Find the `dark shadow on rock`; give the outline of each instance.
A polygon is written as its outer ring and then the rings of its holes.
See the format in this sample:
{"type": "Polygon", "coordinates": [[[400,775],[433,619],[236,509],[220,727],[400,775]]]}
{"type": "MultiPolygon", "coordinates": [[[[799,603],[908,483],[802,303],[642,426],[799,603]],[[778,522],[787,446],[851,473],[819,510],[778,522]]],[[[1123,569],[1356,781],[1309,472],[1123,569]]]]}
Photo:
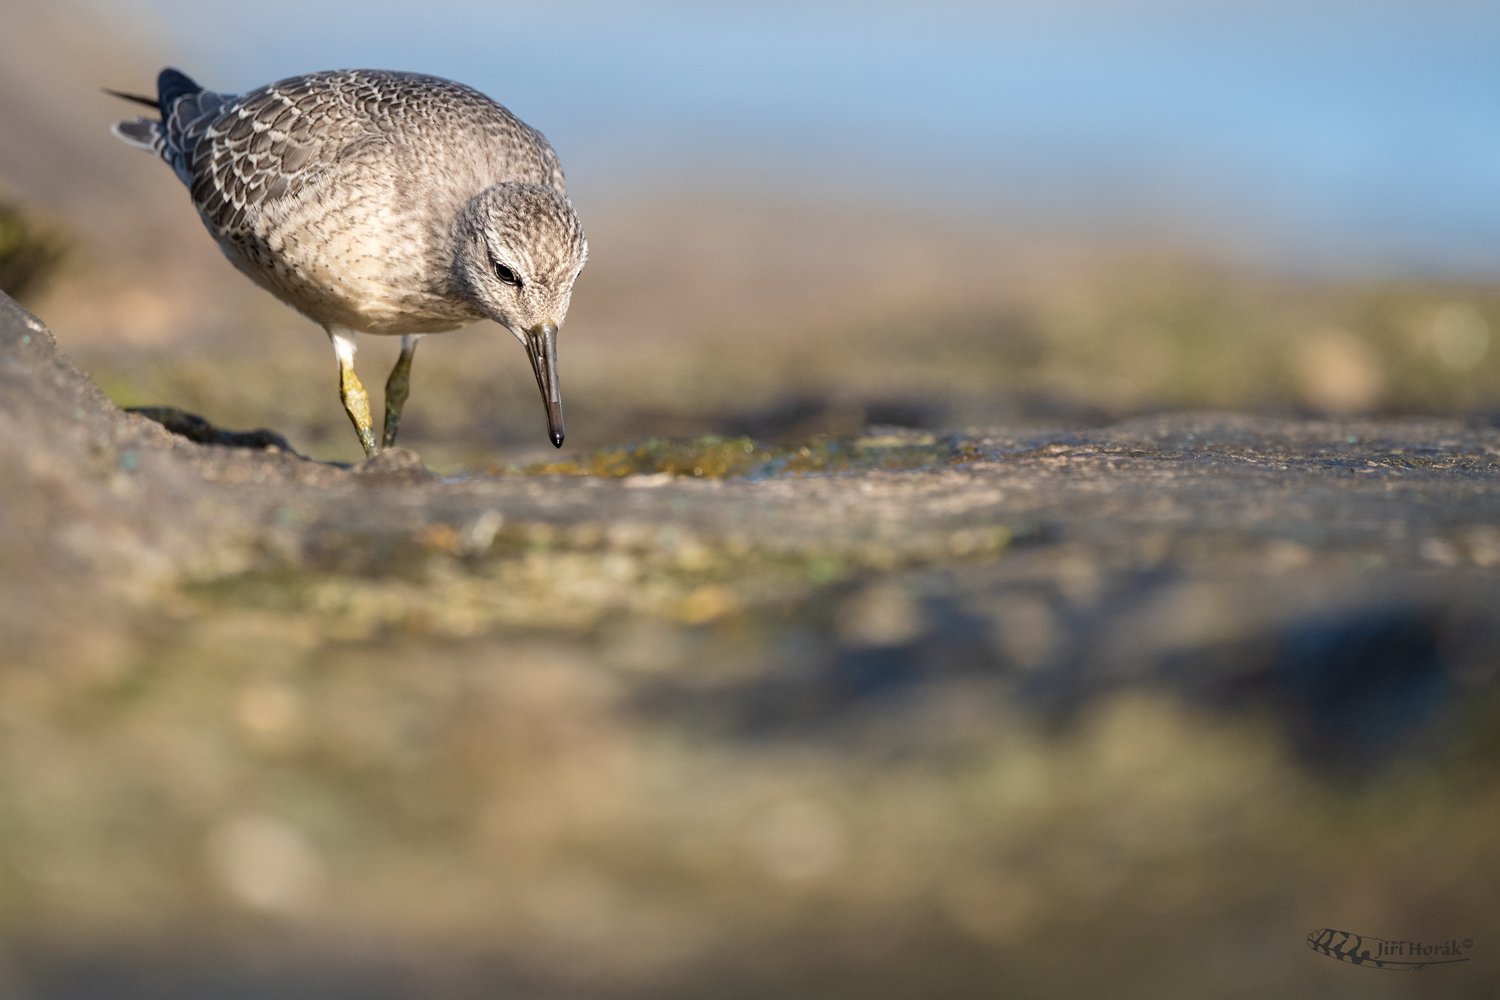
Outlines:
{"type": "Polygon", "coordinates": [[[1315,772],[1331,778],[1352,778],[1427,747],[1465,688],[1453,674],[1453,661],[1444,648],[1444,613],[1432,606],[1379,604],[1309,617],[1243,640],[1168,653],[1147,678],[1196,702],[1227,711],[1243,711],[1258,705],[1269,707],[1286,728],[1302,760],[1315,772]]]}
{"type": "Polygon", "coordinates": [[[1312,621],[1284,633],[1280,639],[1278,671],[1287,692],[1299,705],[1305,730],[1319,748],[1341,755],[1358,755],[1385,748],[1430,720],[1457,692],[1438,647],[1438,616],[1424,608],[1376,608],[1345,617],[1312,621]]]}
{"type": "Polygon", "coordinates": [[[950,600],[923,601],[922,615],[928,626],[910,641],[887,644],[849,644],[831,635],[825,615],[811,628],[801,622],[783,631],[783,640],[772,659],[781,661],[765,673],[744,682],[710,690],[664,683],[646,687],[636,705],[643,713],[707,724],[744,738],[813,737],[870,708],[894,707],[925,683],[979,674],[998,674],[1006,665],[990,644],[988,622],[960,611],[950,600]]]}
{"type": "Polygon", "coordinates": [[[1034,392],[1008,395],[1001,394],[976,409],[972,400],[961,406],[953,400],[934,397],[871,397],[793,396],[757,409],[723,412],[683,412],[642,409],[610,421],[620,435],[627,437],[721,435],[731,437],[744,436],[780,445],[800,444],[817,437],[857,435],[866,426],[889,426],[934,431],[952,428],[956,419],[967,422],[977,414],[990,423],[1015,421],[1090,429],[1111,424],[1118,416],[1086,402],[1056,395],[1034,392]]]}
{"type": "Polygon", "coordinates": [[[762,410],[710,417],[709,421],[716,432],[731,436],[745,436],[781,444],[798,443],[820,435],[843,435],[856,434],[867,425],[887,425],[930,430],[942,427],[948,407],[943,402],[931,399],[838,399],[798,396],[762,410]]]}
{"type": "Polygon", "coordinates": [[[139,415],[156,422],[171,432],[197,443],[241,448],[262,449],[274,447],[287,452],[297,454],[282,435],[265,428],[245,432],[229,431],[218,428],[203,417],[172,407],[162,406],[126,407],[125,412],[139,415]]]}
{"type": "Polygon", "coordinates": [[[240,432],[222,430],[200,416],[172,407],[134,407],[124,411],[152,420],[174,434],[199,444],[255,450],[277,449],[306,461],[352,472],[359,484],[367,487],[410,486],[434,484],[442,481],[442,477],[425,466],[418,454],[408,449],[394,446],[383,450],[378,456],[359,464],[319,462],[295,451],[282,435],[268,429],[240,432]]]}
{"type": "MultiPolygon", "coordinates": [[[[890,645],[850,646],[833,634],[831,606],[805,610],[801,620],[764,625],[782,632],[780,664],[757,677],[713,688],[662,681],[643,690],[636,706],[645,714],[746,739],[820,738],[874,710],[904,711],[926,687],[961,678],[989,678],[1013,694],[1015,704],[1047,727],[1065,734],[1089,707],[1128,689],[1156,690],[1178,696],[1188,704],[1228,713],[1265,708],[1284,726],[1301,760],[1315,773],[1334,779],[1352,778],[1433,748],[1443,737],[1443,722],[1464,693],[1496,688],[1498,655],[1493,653],[1500,617],[1478,608],[1466,615],[1439,606],[1383,603],[1318,614],[1278,624],[1234,641],[1146,651],[1132,660],[1109,659],[1094,641],[1111,634],[1094,615],[1059,621],[1066,638],[1054,661],[1042,669],[1022,669],[995,643],[996,624],[940,597],[923,601],[924,631],[908,641],[890,645]]],[[[1141,597],[1130,602],[1116,595],[1106,617],[1127,618],[1146,606],[1145,596],[1181,582],[1178,573],[1160,570],[1131,576],[1120,588],[1141,597]]]]}
{"type": "Polygon", "coordinates": [[[1041,392],[1032,392],[1017,396],[1014,402],[1015,417],[1025,422],[1043,422],[1072,427],[1091,428],[1107,426],[1119,420],[1123,414],[1071,397],[1041,392]]]}
{"type": "Polygon", "coordinates": [[[1318,771],[1331,776],[1354,776],[1422,746],[1424,735],[1443,718],[1463,690],[1442,647],[1442,612],[1430,607],[1397,605],[1369,607],[1307,619],[1239,648],[1208,650],[1170,665],[1168,673],[1190,673],[1208,667],[1223,676],[1225,664],[1251,669],[1239,676],[1228,676],[1209,693],[1211,700],[1225,708],[1241,709],[1259,700],[1271,704],[1285,721],[1304,759],[1318,771]],[[1258,655],[1266,658],[1258,668],[1253,664],[1258,655]]]}

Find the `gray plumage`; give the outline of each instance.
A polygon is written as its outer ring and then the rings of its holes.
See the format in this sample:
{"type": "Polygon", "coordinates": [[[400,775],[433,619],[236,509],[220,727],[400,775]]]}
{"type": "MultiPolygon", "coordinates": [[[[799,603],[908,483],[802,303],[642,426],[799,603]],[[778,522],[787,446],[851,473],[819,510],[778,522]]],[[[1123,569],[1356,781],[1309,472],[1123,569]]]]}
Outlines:
{"type": "MultiPolygon", "coordinates": [[[[546,139],[493,100],[462,84],[418,74],[367,70],[325,71],[287,79],[240,95],[214,94],[175,70],[164,70],[158,82],[161,121],[140,119],[115,125],[115,135],[164,159],[188,188],[201,217],[230,262],[255,281],[327,329],[337,345],[347,331],[407,336],[451,330],[488,315],[526,343],[551,416],[557,400],[555,348],[532,341],[551,339],[564,320],[574,282],[588,255],[585,236],[567,197],[562,168],[546,139]]],[[[552,438],[561,443],[560,408],[552,438]]]]}

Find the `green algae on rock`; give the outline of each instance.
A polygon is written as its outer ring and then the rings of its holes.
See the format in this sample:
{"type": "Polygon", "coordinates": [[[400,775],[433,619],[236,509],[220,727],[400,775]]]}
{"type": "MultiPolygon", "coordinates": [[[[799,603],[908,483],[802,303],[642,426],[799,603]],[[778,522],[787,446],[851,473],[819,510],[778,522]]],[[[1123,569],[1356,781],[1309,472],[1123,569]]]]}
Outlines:
{"type": "Polygon", "coordinates": [[[622,477],[638,475],[660,475],[709,478],[749,477],[762,478],[810,473],[834,473],[925,468],[958,461],[974,452],[973,444],[953,435],[939,436],[923,431],[889,427],[869,429],[864,435],[848,437],[819,436],[797,446],[779,446],[744,437],[653,438],[639,444],[619,449],[591,452],[572,459],[522,466],[489,466],[478,474],[505,474],[622,477]]]}

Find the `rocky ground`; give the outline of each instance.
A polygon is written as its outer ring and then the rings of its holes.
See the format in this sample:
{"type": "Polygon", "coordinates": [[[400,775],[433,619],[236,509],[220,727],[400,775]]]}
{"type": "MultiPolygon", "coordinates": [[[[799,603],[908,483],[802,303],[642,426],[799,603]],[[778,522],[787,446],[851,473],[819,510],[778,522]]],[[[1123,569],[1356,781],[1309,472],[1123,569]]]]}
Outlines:
{"type": "Polygon", "coordinates": [[[4,298],[0,329],[0,985],[18,997],[799,996],[1492,996],[1500,789],[1494,734],[1500,607],[1500,433],[1488,423],[1445,419],[1295,420],[1213,413],[1142,418],[1090,429],[938,432],[881,426],[801,443],[722,438],[605,449],[556,466],[499,467],[443,479],[403,449],[348,468],[278,449],[201,444],[118,408],[61,357],[46,326],[4,298]],[[1356,968],[1310,951],[1304,938],[1324,926],[1392,939],[1472,940],[1472,962],[1402,975],[1356,968]]]}

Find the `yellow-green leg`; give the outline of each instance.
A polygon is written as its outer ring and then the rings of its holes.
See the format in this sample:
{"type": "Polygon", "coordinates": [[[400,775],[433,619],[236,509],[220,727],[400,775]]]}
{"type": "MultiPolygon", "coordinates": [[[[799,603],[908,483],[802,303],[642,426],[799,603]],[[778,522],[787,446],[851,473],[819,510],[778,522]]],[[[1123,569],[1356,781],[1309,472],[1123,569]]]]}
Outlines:
{"type": "Polygon", "coordinates": [[[402,336],[400,355],[386,383],[385,396],[385,411],[382,448],[390,448],[395,444],[403,408],[409,394],[411,366],[419,335],[402,336]]]}
{"type": "Polygon", "coordinates": [[[374,436],[368,395],[354,371],[355,342],[352,331],[329,329],[329,335],[334,345],[340,368],[340,394],[345,409],[351,420],[367,457],[375,457],[379,450],[374,436]]]}

